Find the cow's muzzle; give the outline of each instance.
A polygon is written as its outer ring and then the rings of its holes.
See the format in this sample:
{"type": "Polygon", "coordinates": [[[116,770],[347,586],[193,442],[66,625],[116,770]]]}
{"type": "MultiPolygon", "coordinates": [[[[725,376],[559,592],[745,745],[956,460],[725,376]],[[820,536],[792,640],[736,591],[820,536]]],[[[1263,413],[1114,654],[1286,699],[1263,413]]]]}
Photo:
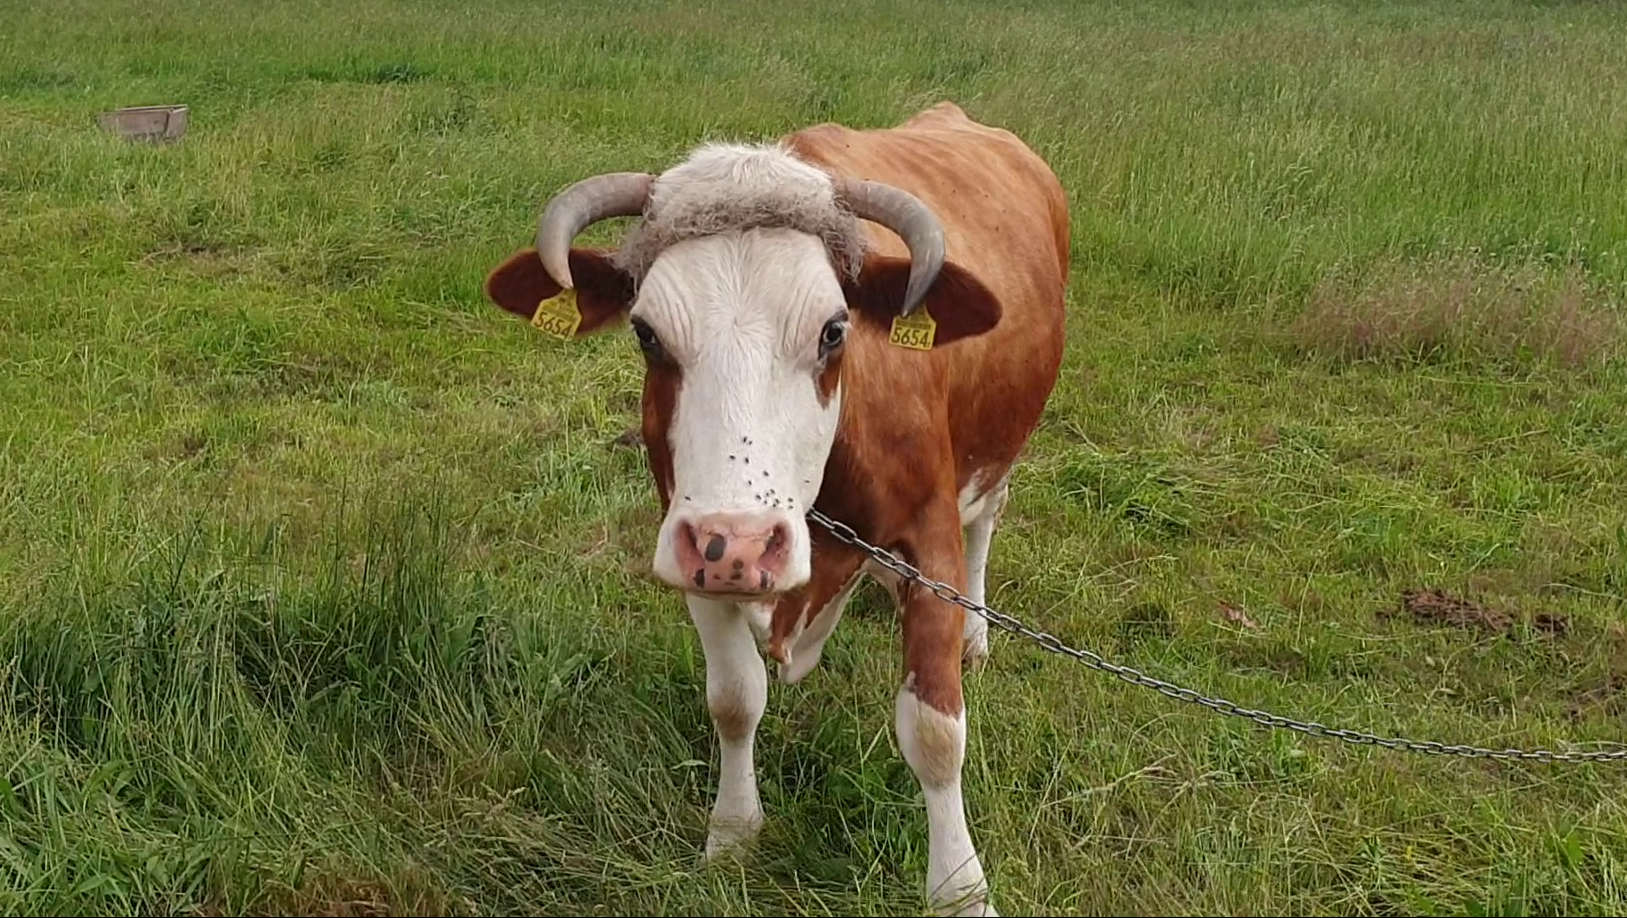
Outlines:
{"type": "Polygon", "coordinates": [[[770,512],[742,513],[713,513],[678,521],[672,536],[676,570],[666,572],[666,579],[685,590],[725,595],[754,596],[772,593],[784,587],[792,539],[790,521],[786,514],[770,512]],[[673,574],[683,579],[673,582],[673,574]]]}

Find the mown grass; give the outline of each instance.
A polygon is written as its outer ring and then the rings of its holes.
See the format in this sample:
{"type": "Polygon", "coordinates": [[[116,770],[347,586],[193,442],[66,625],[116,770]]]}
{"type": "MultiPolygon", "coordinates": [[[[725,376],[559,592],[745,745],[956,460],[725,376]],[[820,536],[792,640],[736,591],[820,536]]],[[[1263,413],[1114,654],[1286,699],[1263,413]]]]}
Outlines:
{"type": "MultiPolygon", "coordinates": [[[[1021,134],[1052,161],[1073,199],[1075,270],[1065,374],[1024,464],[992,559],[991,603],[1072,642],[1239,703],[1340,726],[1460,743],[1588,749],[1622,739],[1627,531],[1621,305],[1627,294],[1626,26],[1610,4],[1019,2],[537,4],[289,0],[249,5],[71,0],[8,9],[0,36],[0,443],[0,819],[0,906],[13,913],[898,914],[922,909],[925,818],[890,733],[899,639],[879,590],[863,591],[814,677],[773,691],[757,749],[769,824],[751,862],[707,869],[698,860],[715,772],[700,653],[679,603],[644,576],[656,515],[641,455],[614,442],[636,417],[639,362],[626,336],[553,344],[481,301],[484,271],[526,241],[543,198],[592,170],[661,168],[703,137],[766,137],[818,119],[887,124],[944,97],[1021,134]],[[191,105],[191,134],[173,147],[132,147],[97,134],[97,110],[163,100],[191,105]],[[1507,612],[1515,626],[1496,634],[1378,614],[1417,587],[1438,587],[1507,612]]],[[[971,678],[967,804],[1003,914],[1613,914],[1627,908],[1627,767],[1489,763],[1377,750],[1259,729],[1132,687],[997,633],[990,669],[971,678]]]]}

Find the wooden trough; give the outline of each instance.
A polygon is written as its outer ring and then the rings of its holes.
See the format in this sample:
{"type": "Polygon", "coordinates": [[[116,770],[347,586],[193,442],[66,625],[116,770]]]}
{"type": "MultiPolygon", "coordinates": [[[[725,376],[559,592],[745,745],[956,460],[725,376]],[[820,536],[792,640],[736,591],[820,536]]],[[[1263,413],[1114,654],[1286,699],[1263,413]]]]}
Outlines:
{"type": "Polygon", "coordinates": [[[167,142],[180,139],[186,133],[189,108],[185,105],[149,105],[126,107],[98,114],[98,122],[103,129],[117,134],[127,140],[146,142],[167,142]]]}

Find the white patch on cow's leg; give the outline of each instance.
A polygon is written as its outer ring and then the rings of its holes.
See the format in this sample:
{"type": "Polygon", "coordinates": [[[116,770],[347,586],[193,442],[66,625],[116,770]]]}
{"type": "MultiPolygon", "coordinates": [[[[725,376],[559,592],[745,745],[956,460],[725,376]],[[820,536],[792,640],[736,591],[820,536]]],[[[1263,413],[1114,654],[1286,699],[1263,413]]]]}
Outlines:
{"type": "Polygon", "coordinates": [[[913,690],[913,675],[898,692],[896,700],[896,730],[902,754],[918,779],[923,790],[929,834],[927,889],[928,900],[938,914],[962,916],[994,916],[998,914],[988,902],[987,886],[981,862],[972,843],[965,816],[960,777],[966,737],[964,707],[958,716],[951,717],[920,701],[913,690]]]}
{"type": "Polygon", "coordinates": [[[823,647],[841,618],[846,605],[860,578],[857,571],[843,587],[796,637],[791,654],[791,665],[780,671],[780,680],[788,685],[797,683],[816,667],[821,658],[823,647]]]}
{"type": "Polygon", "coordinates": [[[866,561],[862,571],[871,576],[888,593],[896,608],[901,608],[900,601],[900,592],[902,585],[902,578],[891,570],[874,561],[866,561]]]}
{"type": "Polygon", "coordinates": [[[705,660],[707,705],[720,745],[719,788],[709,821],[706,855],[710,859],[755,836],[763,822],[754,764],[754,742],[756,730],[766,707],[767,691],[766,667],[755,642],[744,610],[735,605],[691,596],[686,601],[701,642],[705,660]]]}
{"type": "MultiPolygon", "coordinates": [[[[1004,477],[981,503],[977,515],[970,519],[965,530],[965,553],[967,576],[967,597],[979,605],[986,604],[986,576],[992,539],[1007,500],[1009,479],[1004,477]]],[[[988,637],[988,621],[981,615],[966,609],[964,630],[963,659],[973,668],[980,668],[989,656],[988,637]]]]}

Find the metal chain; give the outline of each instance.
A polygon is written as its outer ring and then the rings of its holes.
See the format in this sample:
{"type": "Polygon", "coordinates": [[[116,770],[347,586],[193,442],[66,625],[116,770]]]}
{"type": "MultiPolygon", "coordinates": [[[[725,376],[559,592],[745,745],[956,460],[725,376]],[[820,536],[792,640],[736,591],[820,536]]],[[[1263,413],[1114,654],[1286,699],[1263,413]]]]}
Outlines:
{"type": "Polygon", "coordinates": [[[1548,750],[1497,749],[1414,740],[1401,737],[1382,737],[1358,731],[1330,727],[1244,707],[1223,698],[1213,697],[1146,675],[1133,668],[1110,662],[1092,651],[1072,648],[1048,633],[1033,630],[1012,617],[971,600],[952,587],[928,577],[902,559],[863,540],[849,525],[833,520],[818,510],[809,510],[808,518],[826,527],[837,539],[864,551],[877,562],[910,581],[924,585],[941,598],[976,613],[1005,630],[1026,637],[1047,650],[1070,657],[1094,669],[1117,676],[1123,680],[1156,691],[1171,698],[1200,705],[1221,714],[1244,718],[1265,726],[1343,740],[1356,745],[1374,745],[1415,752],[1475,758],[1534,760],[1573,763],[1627,760],[1627,749],[1611,751],[1563,752],[1548,750]]]}

